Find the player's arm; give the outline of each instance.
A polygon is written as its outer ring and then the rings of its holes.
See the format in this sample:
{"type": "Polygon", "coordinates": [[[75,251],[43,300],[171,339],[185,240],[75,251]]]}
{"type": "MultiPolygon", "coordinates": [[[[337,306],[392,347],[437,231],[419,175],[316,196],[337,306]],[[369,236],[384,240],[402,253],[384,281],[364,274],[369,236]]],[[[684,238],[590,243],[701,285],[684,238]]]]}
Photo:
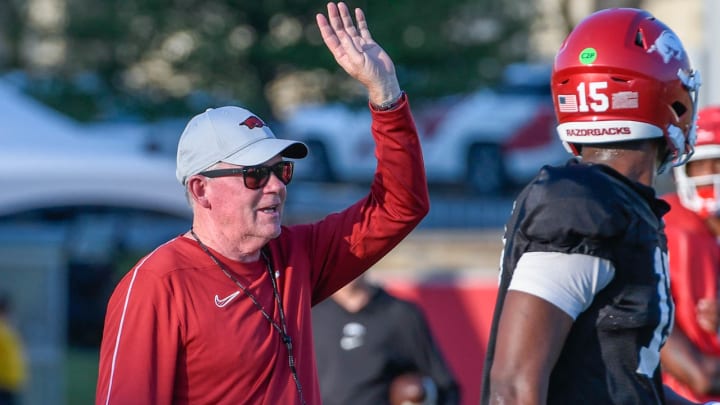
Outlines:
{"type": "Polygon", "coordinates": [[[545,252],[532,252],[523,254],[518,263],[504,303],[498,327],[493,365],[490,374],[490,404],[546,404],[550,374],[562,350],[564,343],[576,317],[589,306],[596,293],[606,286],[614,277],[614,268],[608,260],[586,255],[545,252]]]}
{"type": "Polygon", "coordinates": [[[695,347],[682,330],[675,327],[668,338],[661,352],[661,359],[664,371],[670,374],[678,380],[688,386],[698,395],[703,396],[720,394],[720,358],[702,353],[695,347]]]}
{"type": "Polygon", "coordinates": [[[559,308],[539,297],[521,291],[509,291],[506,297],[498,328],[497,343],[494,361],[490,376],[491,380],[490,403],[495,404],[515,403],[520,404],[546,404],[548,383],[551,371],[558,358],[567,335],[573,323],[573,319],[559,308]]]}
{"type": "Polygon", "coordinates": [[[368,195],[347,209],[329,216],[313,225],[313,234],[303,240],[309,241],[309,251],[320,253],[311,255],[312,260],[313,305],[321,301],[374,264],[417,226],[429,211],[429,197],[421,146],[407,97],[401,91],[392,59],[372,37],[364,14],[360,8],[354,9],[355,24],[347,4],[329,2],[327,6],[327,17],[320,13],[315,17],[323,41],[339,65],[367,89],[372,119],[370,132],[376,145],[377,169],[368,195]]]}

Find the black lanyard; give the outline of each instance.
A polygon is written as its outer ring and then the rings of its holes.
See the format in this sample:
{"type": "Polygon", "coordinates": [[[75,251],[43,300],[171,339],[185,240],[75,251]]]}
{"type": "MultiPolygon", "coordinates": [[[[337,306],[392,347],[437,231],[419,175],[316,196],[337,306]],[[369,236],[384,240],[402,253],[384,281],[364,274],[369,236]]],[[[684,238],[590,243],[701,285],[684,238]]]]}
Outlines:
{"type": "Polygon", "coordinates": [[[287,331],[286,321],[281,298],[277,286],[277,282],[272,267],[270,257],[265,252],[264,247],[261,251],[261,255],[265,262],[272,285],[273,289],[273,293],[279,309],[280,325],[273,319],[258,301],[255,296],[242,285],[236,277],[227,269],[225,265],[216,258],[199,238],[191,227],[190,232],[201,248],[223,272],[228,278],[236,284],[253,303],[265,318],[278,333],[282,341],[286,345],[288,352],[288,359],[290,370],[298,392],[300,400],[302,405],[306,404],[303,397],[302,388],[297,373],[293,351],[292,340],[287,331]]]}

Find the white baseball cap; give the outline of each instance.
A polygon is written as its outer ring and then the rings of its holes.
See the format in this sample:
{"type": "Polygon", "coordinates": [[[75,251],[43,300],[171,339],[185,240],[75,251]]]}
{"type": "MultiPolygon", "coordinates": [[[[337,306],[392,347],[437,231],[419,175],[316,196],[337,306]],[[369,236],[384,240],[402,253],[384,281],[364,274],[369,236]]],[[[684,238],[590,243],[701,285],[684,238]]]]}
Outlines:
{"type": "Polygon", "coordinates": [[[179,182],[184,185],[189,177],[199,173],[217,163],[222,162],[243,166],[253,166],[261,164],[279,154],[284,157],[296,159],[304,158],[308,152],[307,146],[301,142],[276,138],[268,126],[253,113],[243,108],[232,106],[211,108],[195,116],[189,121],[180,138],[178,146],[176,176],[179,182]]]}

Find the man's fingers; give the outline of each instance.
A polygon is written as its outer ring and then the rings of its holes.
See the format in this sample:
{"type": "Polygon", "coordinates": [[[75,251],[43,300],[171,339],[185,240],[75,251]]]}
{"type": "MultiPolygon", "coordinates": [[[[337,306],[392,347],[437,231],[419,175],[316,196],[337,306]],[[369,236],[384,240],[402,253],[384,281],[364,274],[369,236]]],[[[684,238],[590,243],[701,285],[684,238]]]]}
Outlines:
{"type": "Polygon", "coordinates": [[[716,332],[716,329],[715,324],[709,321],[703,320],[702,318],[698,320],[698,325],[699,325],[701,329],[705,330],[707,332],[712,333],[716,332]]]}
{"type": "Polygon", "coordinates": [[[704,298],[699,300],[696,306],[696,314],[698,323],[701,328],[709,332],[716,332],[718,325],[718,301],[704,298]]]}
{"type": "MultiPolygon", "coordinates": [[[[346,4],[340,1],[337,5],[333,4],[333,7],[336,13],[330,17],[331,24],[341,44],[345,49],[346,53],[360,52],[360,46],[357,42],[359,36],[355,28],[348,8],[346,4]]],[[[328,6],[328,10],[330,10],[330,6],[328,6]]]]}
{"type": "Polygon", "coordinates": [[[344,31],[344,29],[341,14],[342,13],[338,6],[334,3],[328,3],[327,7],[328,13],[328,18],[333,29],[335,30],[336,34],[344,31]]]}
{"type": "Polygon", "coordinates": [[[341,17],[345,31],[352,37],[359,35],[356,29],[350,13],[349,9],[345,3],[341,2],[338,5],[341,17]]]}
{"type": "Polygon", "coordinates": [[[356,8],[355,11],[356,19],[359,31],[362,38],[367,41],[372,41],[372,39],[364,13],[360,8],[356,8]]]}
{"type": "Polygon", "coordinates": [[[706,314],[713,315],[717,315],[719,311],[718,306],[718,301],[709,299],[703,298],[698,301],[697,306],[697,311],[706,314]]]}
{"type": "Polygon", "coordinates": [[[340,41],[336,35],[333,29],[327,19],[323,14],[319,13],[316,16],[316,21],[322,37],[326,45],[333,53],[336,48],[340,46],[340,41]]]}

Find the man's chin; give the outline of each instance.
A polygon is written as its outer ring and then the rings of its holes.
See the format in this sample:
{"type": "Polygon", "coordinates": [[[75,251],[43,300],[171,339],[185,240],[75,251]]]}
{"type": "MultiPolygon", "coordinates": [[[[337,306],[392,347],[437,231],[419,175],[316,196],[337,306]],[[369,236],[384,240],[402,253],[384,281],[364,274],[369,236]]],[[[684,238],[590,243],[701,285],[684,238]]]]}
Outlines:
{"type": "Polygon", "coordinates": [[[274,239],[280,236],[282,229],[280,223],[273,225],[268,225],[267,232],[264,234],[266,234],[268,239],[274,239]]]}

